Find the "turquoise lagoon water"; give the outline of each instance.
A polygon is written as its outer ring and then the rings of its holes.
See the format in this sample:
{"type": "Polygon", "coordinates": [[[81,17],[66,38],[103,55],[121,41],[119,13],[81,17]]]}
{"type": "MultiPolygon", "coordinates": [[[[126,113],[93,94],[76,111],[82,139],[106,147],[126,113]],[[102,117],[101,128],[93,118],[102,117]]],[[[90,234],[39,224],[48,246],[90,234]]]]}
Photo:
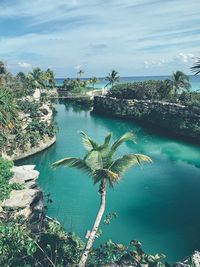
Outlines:
{"type": "Polygon", "coordinates": [[[53,162],[66,156],[84,156],[84,150],[81,146],[78,131],[82,130],[101,143],[106,133],[112,131],[114,139],[128,131],[132,131],[136,136],[137,144],[127,143],[122,146],[119,153],[142,153],[150,156],[155,163],[130,169],[124,176],[121,182],[113,189],[108,189],[106,212],[117,212],[118,216],[109,226],[101,226],[103,233],[101,237],[95,241],[97,246],[101,242],[111,239],[116,242],[128,243],[133,239],[141,240],[145,251],[151,253],[161,252],[166,254],[169,262],[173,262],[186,256],[196,249],[200,249],[200,147],[155,134],[154,130],[148,130],[141,127],[135,122],[109,118],[92,114],[88,111],[79,110],[63,104],[56,104],[57,112],[56,119],[59,128],[56,144],[47,150],[18,163],[23,164],[35,164],[41,174],[38,180],[38,184],[46,193],[50,193],[53,202],[49,207],[48,214],[60,221],[66,230],[75,232],[83,238],[86,230],[91,228],[94,219],[99,205],[98,187],[93,185],[88,177],[77,170],[62,168],[53,171],[50,166],[53,162]]]}
{"type": "MultiPolygon", "coordinates": [[[[151,80],[161,80],[170,79],[170,76],[142,76],[138,77],[121,77],[120,79],[120,83],[126,83],[142,81],[151,80]]],[[[194,91],[200,89],[200,76],[190,75],[189,77],[193,92],[194,91]]],[[[105,82],[105,78],[98,78],[99,81],[96,85],[95,83],[95,87],[100,89],[106,86],[107,82],[106,80],[105,82]]],[[[62,85],[64,78],[57,78],[56,80],[56,84],[58,85],[62,85]]],[[[83,78],[83,80],[85,79],[89,79],[87,78],[83,78]]]]}

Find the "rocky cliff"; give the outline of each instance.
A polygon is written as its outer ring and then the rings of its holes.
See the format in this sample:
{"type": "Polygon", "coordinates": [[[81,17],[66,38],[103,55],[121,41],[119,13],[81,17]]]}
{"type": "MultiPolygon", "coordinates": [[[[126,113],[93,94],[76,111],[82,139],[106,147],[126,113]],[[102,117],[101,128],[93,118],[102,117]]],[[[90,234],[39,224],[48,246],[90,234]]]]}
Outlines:
{"type": "Polygon", "coordinates": [[[95,96],[94,99],[94,106],[93,111],[98,113],[102,113],[107,115],[143,121],[156,125],[168,131],[168,133],[173,133],[180,136],[200,142],[200,108],[193,106],[186,106],[174,103],[164,102],[160,101],[142,100],[136,100],[120,99],[104,96],[95,96]]]}
{"type": "Polygon", "coordinates": [[[18,216],[22,216],[28,223],[32,232],[38,232],[41,228],[44,217],[44,210],[43,193],[38,187],[36,183],[36,179],[38,178],[39,174],[38,170],[34,170],[35,166],[33,165],[26,165],[17,167],[14,165],[13,170],[14,176],[10,179],[10,183],[17,183],[23,186],[21,190],[15,190],[11,191],[10,197],[4,200],[0,205],[0,219],[8,220],[11,218],[15,218],[18,216]]]}

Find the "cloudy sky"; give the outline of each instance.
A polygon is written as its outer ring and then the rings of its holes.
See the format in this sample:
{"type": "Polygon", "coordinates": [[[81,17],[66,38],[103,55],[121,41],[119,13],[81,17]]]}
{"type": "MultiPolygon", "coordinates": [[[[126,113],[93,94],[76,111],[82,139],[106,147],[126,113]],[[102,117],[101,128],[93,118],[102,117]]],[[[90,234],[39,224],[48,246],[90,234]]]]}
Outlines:
{"type": "Polygon", "coordinates": [[[36,0],[32,1],[24,0],[0,0],[0,59],[5,61],[10,71],[14,72],[21,71],[28,71],[37,66],[43,69],[50,67],[55,71],[57,77],[69,77],[76,76],[77,70],[81,68],[85,71],[85,76],[105,76],[111,69],[115,69],[123,76],[160,75],[170,74],[177,69],[190,73],[189,67],[193,64],[195,58],[200,57],[200,0],[36,0]]]}

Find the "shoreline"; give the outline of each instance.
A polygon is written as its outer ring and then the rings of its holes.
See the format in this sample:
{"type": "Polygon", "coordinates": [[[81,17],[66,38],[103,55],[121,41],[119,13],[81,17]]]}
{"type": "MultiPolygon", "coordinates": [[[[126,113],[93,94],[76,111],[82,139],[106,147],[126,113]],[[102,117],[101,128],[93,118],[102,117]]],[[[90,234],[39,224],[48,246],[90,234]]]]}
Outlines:
{"type": "Polygon", "coordinates": [[[31,148],[27,151],[20,153],[21,152],[11,155],[13,156],[7,156],[3,157],[9,160],[16,161],[27,158],[38,153],[43,151],[47,149],[53,145],[56,141],[56,135],[52,138],[46,138],[40,141],[39,145],[35,147],[31,148]]]}
{"type": "Polygon", "coordinates": [[[189,107],[168,102],[151,101],[124,99],[119,99],[111,97],[97,96],[94,99],[94,104],[93,108],[92,113],[100,114],[114,118],[119,118],[125,120],[133,121],[138,123],[142,126],[154,131],[157,135],[161,133],[164,136],[169,136],[179,138],[188,142],[199,145],[200,143],[200,138],[198,134],[194,131],[192,131],[187,127],[182,128],[182,124],[185,123],[190,126],[193,124],[195,125],[199,119],[200,115],[195,109],[189,107]],[[182,116],[182,120],[180,124],[179,120],[180,116],[182,116]]]}

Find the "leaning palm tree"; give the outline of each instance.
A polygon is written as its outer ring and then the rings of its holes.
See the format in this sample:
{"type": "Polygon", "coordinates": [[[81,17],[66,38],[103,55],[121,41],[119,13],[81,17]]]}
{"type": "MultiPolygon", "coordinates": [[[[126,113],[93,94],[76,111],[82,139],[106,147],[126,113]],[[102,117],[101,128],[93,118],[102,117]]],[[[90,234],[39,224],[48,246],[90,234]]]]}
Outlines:
{"type": "Polygon", "coordinates": [[[140,154],[126,154],[114,160],[115,153],[120,145],[125,142],[129,140],[134,141],[133,134],[129,132],[124,134],[118,139],[110,146],[111,135],[110,133],[106,136],[103,144],[99,145],[88,136],[85,133],[81,132],[82,140],[84,146],[86,150],[86,154],[83,159],[72,157],[67,157],[54,163],[53,162],[53,167],[57,167],[62,166],[75,168],[79,169],[89,175],[92,179],[95,184],[99,184],[100,206],[92,229],[89,233],[89,237],[85,248],[79,263],[78,267],[84,267],[94,242],[97,231],[105,209],[105,205],[106,187],[107,183],[112,187],[120,181],[122,175],[126,170],[132,166],[136,165],[140,165],[143,161],[151,162],[151,159],[147,156],[140,154]]]}
{"type": "Polygon", "coordinates": [[[172,89],[175,95],[176,95],[181,91],[189,91],[191,87],[190,83],[189,82],[189,77],[181,71],[177,71],[174,73],[173,74],[171,78],[172,84],[172,89]]]}
{"type": "Polygon", "coordinates": [[[120,76],[119,76],[117,71],[113,70],[112,69],[111,73],[108,73],[108,76],[106,76],[105,80],[108,81],[107,85],[105,86],[111,85],[111,89],[115,83],[118,82],[119,82],[120,76]]]}
{"type": "Polygon", "coordinates": [[[193,71],[195,75],[196,75],[200,73],[200,58],[198,58],[198,59],[193,66],[192,68],[191,66],[192,73],[193,71]]]}

